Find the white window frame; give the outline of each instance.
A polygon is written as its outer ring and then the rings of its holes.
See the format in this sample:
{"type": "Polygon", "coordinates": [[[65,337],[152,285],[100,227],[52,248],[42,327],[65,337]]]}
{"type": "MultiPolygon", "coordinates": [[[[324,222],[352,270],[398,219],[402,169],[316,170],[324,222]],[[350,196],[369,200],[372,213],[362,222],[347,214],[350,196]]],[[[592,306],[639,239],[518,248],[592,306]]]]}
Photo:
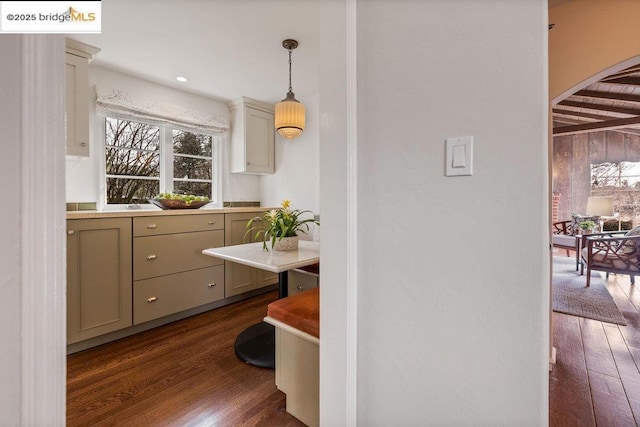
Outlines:
{"type": "MultiPolygon", "coordinates": [[[[121,119],[160,127],[160,143],[159,148],[160,160],[160,170],[159,189],[160,193],[173,193],[173,161],[174,157],[173,148],[173,131],[179,128],[168,124],[149,123],[143,120],[129,119],[121,119]]],[[[119,119],[112,116],[98,116],[98,131],[101,136],[99,163],[99,192],[98,209],[102,211],[132,209],[161,210],[157,206],[150,204],[107,204],[106,195],[106,163],[105,159],[106,147],[106,118],[119,119]]],[[[202,208],[222,208],[222,185],[221,181],[222,167],[220,152],[220,147],[223,143],[224,136],[205,132],[200,132],[196,134],[212,136],[211,158],[212,170],[212,193],[209,204],[202,208]]],[[[189,156],[191,157],[208,159],[204,156],[189,156]]],[[[187,180],[202,182],[204,180],[187,180]]],[[[190,130],[189,132],[196,133],[190,130]]]]}

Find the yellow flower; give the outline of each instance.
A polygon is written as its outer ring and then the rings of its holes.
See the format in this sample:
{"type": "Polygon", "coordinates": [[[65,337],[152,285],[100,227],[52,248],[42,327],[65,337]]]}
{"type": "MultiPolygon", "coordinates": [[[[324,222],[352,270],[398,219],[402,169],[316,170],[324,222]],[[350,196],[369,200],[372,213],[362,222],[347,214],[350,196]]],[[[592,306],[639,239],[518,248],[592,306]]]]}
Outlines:
{"type": "Polygon", "coordinates": [[[276,218],[278,214],[278,210],[274,209],[273,209],[266,213],[265,214],[265,215],[270,222],[273,222],[275,218],[276,218]]]}
{"type": "Polygon", "coordinates": [[[287,199],[284,199],[281,204],[283,209],[288,210],[290,207],[291,201],[287,199]]]}

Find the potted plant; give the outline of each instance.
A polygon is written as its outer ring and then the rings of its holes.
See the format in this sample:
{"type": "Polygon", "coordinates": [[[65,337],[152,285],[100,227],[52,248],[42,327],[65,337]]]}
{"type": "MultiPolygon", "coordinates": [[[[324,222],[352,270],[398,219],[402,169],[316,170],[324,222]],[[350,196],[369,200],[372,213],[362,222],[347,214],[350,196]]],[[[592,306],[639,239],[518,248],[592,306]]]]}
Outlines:
{"type": "Polygon", "coordinates": [[[584,234],[589,234],[595,231],[596,229],[596,223],[592,221],[588,220],[587,221],[583,221],[579,223],[579,227],[583,235],[584,234]]]}
{"type": "Polygon", "coordinates": [[[273,209],[264,213],[262,217],[254,218],[247,222],[245,237],[252,232],[256,231],[255,237],[256,241],[262,237],[264,250],[268,250],[267,241],[273,250],[295,250],[298,246],[298,232],[306,233],[309,229],[309,223],[320,224],[313,217],[304,219],[299,218],[306,213],[313,214],[312,211],[292,209],[290,200],[283,200],[279,209],[273,209]],[[260,220],[262,224],[256,225],[253,223],[260,220]]]}

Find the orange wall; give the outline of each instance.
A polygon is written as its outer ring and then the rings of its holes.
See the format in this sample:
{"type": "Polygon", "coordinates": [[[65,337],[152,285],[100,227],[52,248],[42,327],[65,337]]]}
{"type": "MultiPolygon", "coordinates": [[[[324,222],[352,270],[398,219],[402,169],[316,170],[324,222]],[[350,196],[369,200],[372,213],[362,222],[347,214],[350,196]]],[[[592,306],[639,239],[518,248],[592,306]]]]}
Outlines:
{"type": "Polygon", "coordinates": [[[559,101],[584,86],[583,82],[596,80],[608,70],[607,74],[632,65],[640,61],[640,43],[640,0],[575,0],[549,9],[549,24],[555,24],[549,35],[549,100],[559,101]]]}

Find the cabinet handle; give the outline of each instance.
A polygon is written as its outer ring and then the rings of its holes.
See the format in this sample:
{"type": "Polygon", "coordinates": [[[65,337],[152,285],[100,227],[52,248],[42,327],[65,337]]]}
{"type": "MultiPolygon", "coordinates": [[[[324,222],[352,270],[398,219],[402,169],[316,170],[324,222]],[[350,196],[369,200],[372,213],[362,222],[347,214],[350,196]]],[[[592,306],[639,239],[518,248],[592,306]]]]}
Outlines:
{"type": "Polygon", "coordinates": [[[154,260],[157,259],[157,255],[148,255],[146,259],[150,261],[150,260],[154,260]]]}
{"type": "Polygon", "coordinates": [[[216,221],[211,221],[211,220],[206,223],[210,225],[216,224],[216,221]]]}
{"type": "Polygon", "coordinates": [[[252,219],[254,220],[252,221],[257,222],[262,222],[262,218],[260,217],[256,217],[252,219]]]}
{"type": "Polygon", "coordinates": [[[147,299],[147,302],[150,303],[157,301],[157,297],[153,296],[155,297],[151,297],[147,299]]]}
{"type": "Polygon", "coordinates": [[[212,288],[216,286],[217,285],[214,281],[214,283],[209,283],[207,286],[208,288],[212,288]]]}
{"type": "Polygon", "coordinates": [[[297,289],[301,291],[305,289],[300,285],[296,287],[298,288],[297,289]]]}
{"type": "Polygon", "coordinates": [[[68,235],[72,235],[76,232],[73,230],[69,230],[67,231],[68,235]]]}
{"type": "Polygon", "coordinates": [[[251,165],[251,162],[248,162],[245,164],[250,165],[251,165]]]}
{"type": "Polygon", "coordinates": [[[155,224],[149,224],[145,227],[148,229],[153,229],[157,228],[157,225],[155,224]]]}
{"type": "Polygon", "coordinates": [[[81,142],[80,145],[80,146],[85,147],[87,144],[85,142],[81,142]]]}

